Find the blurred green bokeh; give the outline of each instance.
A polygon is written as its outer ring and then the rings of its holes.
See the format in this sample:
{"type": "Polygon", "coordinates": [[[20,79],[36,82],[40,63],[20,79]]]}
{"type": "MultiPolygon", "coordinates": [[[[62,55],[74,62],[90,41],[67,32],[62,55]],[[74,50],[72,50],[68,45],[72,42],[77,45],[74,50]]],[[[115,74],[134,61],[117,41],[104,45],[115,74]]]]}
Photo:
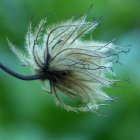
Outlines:
{"type": "Polygon", "coordinates": [[[52,14],[49,19],[48,24],[54,23],[63,20],[68,19],[75,15],[83,15],[93,2],[93,7],[88,15],[88,19],[100,19],[102,16],[102,25],[97,28],[93,35],[96,40],[109,41],[117,35],[117,39],[115,43],[127,49],[127,45],[132,45],[128,48],[132,49],[128,55],[121,55],[120,60],[123,64],[122,66],[117,64],[113,67],[119,77],[124,78],[129,78],[131,83],[123,82],[119,85],[124,88],[113,88],[105,89],[111,96],[116,97],[114,101],[111,105],[101,108],[99,115],[94,113],[80,113],[68,112],[55,105],[53,97],[45,93],[41,88],[41,84],[37,81],[31,82],[20,81],[6,74],[0,70],[0,140],[140,140],[140,0],[92,0],[67,0],[0,0],[0,61],[6,64],[6,65],[19,72],[27,75],[31,73],[29,69],[22,67],[14,55],[9,49],[7,44],[6,37],[8,38],[21,49],[23,49],[24,43],[24,38],[27,28],[29,22],[33,15],[33,27],[39,22],[42,17],[48,13],[52,14]]]}

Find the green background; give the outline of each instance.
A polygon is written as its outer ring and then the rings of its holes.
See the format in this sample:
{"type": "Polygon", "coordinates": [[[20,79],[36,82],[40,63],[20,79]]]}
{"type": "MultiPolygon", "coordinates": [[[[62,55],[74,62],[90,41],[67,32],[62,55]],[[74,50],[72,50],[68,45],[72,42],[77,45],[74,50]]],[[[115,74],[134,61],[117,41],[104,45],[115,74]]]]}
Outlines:
{"type": "Polygon", "coordinates": [[[121,88],[111,88],[105,89],[109,95],[110,95],[116,99],[108,106],[103,107],[98,114],[92,113],[80,113],[68,112],[61,108],[55,105],[53,96],[46,94],[41,88],[41,84],[37,81],[29,82],[21,81],[10,76],[0,70],[0,140],[140,140],[140,64],[140,0],[64,0],[0,0],[0,61],[16,71],[27,75],[31,74],[30,69],[23,67],[8,47],[6,37],[8,37],[18,48],[23,49],[24,47],[24,40],[28,25],[33,15],[33,28],[39,22],[42,17],[48,13],[53,14],[49,17],[48,24],[49,24],[68,19],[74,16],[79,16],[85,13],[93,2],[93,7],[88,14],[88,19],[100,19],[102,16],[102,23],[93,34],[94,39],[108,42],[117,36],[116,45],[119,45],[127,49],[129,44],[131,50],[129,54],[120,56],[120,60],[124,65],[115,64],[114,69],[119,77],[124,78],[129,78],[131,83],[125,82],[120,83],[121,88]]]}

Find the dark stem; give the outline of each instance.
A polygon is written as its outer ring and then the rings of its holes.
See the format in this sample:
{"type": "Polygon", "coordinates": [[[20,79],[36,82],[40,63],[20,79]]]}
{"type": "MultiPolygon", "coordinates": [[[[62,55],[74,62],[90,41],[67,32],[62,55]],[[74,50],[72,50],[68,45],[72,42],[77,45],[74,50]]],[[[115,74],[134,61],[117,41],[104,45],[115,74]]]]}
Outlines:
{"type": "Polygon", "coordinates": [[[0,69],[1,69],[10,75],[17,78],[21,80],[37,80],[41,79],[39,80],[44,79],[44,74],[38,74],[29,76],[25,76],[17,73],[13,71],[1,63],[0,64],[0,69]]]}

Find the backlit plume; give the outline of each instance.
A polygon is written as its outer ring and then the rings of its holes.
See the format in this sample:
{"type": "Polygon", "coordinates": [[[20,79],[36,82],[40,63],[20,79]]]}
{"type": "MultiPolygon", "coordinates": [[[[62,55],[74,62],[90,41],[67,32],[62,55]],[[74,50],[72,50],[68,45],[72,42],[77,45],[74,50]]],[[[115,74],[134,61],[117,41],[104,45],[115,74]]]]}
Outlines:
{"type": "Polygon", "coordinates": [[[123,52],[117,46],[113,45],[113,40],[107,43],[95,41],[91,38],[90,41],[86,41],[83,39],[84,35],[91,33],[98,26],[99,22],[97,21],[86,21],[86,15],[76,20],[71,19],[51,26],[47,26],[46,19],[42,19],[37,28],[33,31],[30,23],[26,36],[26,43],[25,47],[28,54],[24,54],[13,45],[9,41],[9,45],[12,50],[18,57],[25,66],[29,66],[34,70],[35,74],[43,74],[43,78],[39,78],[43,85],[43,89],[47,92],[53,94],[58,104],[68,110],[77,111],[96,111],[101,105],[105,105],[109,101],[113,99],[103,91],[103,87],[108,87],[115,84],[119,81],[111,77],[115,77],[112,68],[112,63],[117,62],[119,54],[123,52]]]}

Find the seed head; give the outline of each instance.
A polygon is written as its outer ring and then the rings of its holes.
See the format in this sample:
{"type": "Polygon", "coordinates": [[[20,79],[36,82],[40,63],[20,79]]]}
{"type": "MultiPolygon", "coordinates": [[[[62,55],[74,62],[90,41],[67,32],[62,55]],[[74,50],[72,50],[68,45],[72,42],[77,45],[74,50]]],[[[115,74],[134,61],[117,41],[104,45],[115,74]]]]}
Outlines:
{"type": "Polygon", "coordinates": [[[118,80],[107,78],[111,76],[116,77],[112,70],[112,66],[113,62],[117,62],[118,57],[121,52],[117,46],[113,45],[113,40],[107,43],[99,42],[93,40],[87,41],[83,41],[82,37],[95,29],[100,22],[94,21],[86,21],[86,15],[77,20],[71,19],[52,26],[48,26],[45,30],[46,23],[46,19],[42,19],[34,33],[32,30],[31,24],[29,25],[27,34],[26,35],[26,43],[25,47],[27,51],[27,54],[24,54],[9,42],[9,45],[13,52],[15,53],[25,66],[30,66],[34,70],[36,74],[42,74],[44,75],[41,81],[43,84],[43,89],[47,92],[49,92],[53,94],[59,104],[63,107],[68,110],[77,111],[95,111],[99,106],[104,105],[106,101],[113,100],[101,88],[106,87],[116,83],[118,80]]]}

